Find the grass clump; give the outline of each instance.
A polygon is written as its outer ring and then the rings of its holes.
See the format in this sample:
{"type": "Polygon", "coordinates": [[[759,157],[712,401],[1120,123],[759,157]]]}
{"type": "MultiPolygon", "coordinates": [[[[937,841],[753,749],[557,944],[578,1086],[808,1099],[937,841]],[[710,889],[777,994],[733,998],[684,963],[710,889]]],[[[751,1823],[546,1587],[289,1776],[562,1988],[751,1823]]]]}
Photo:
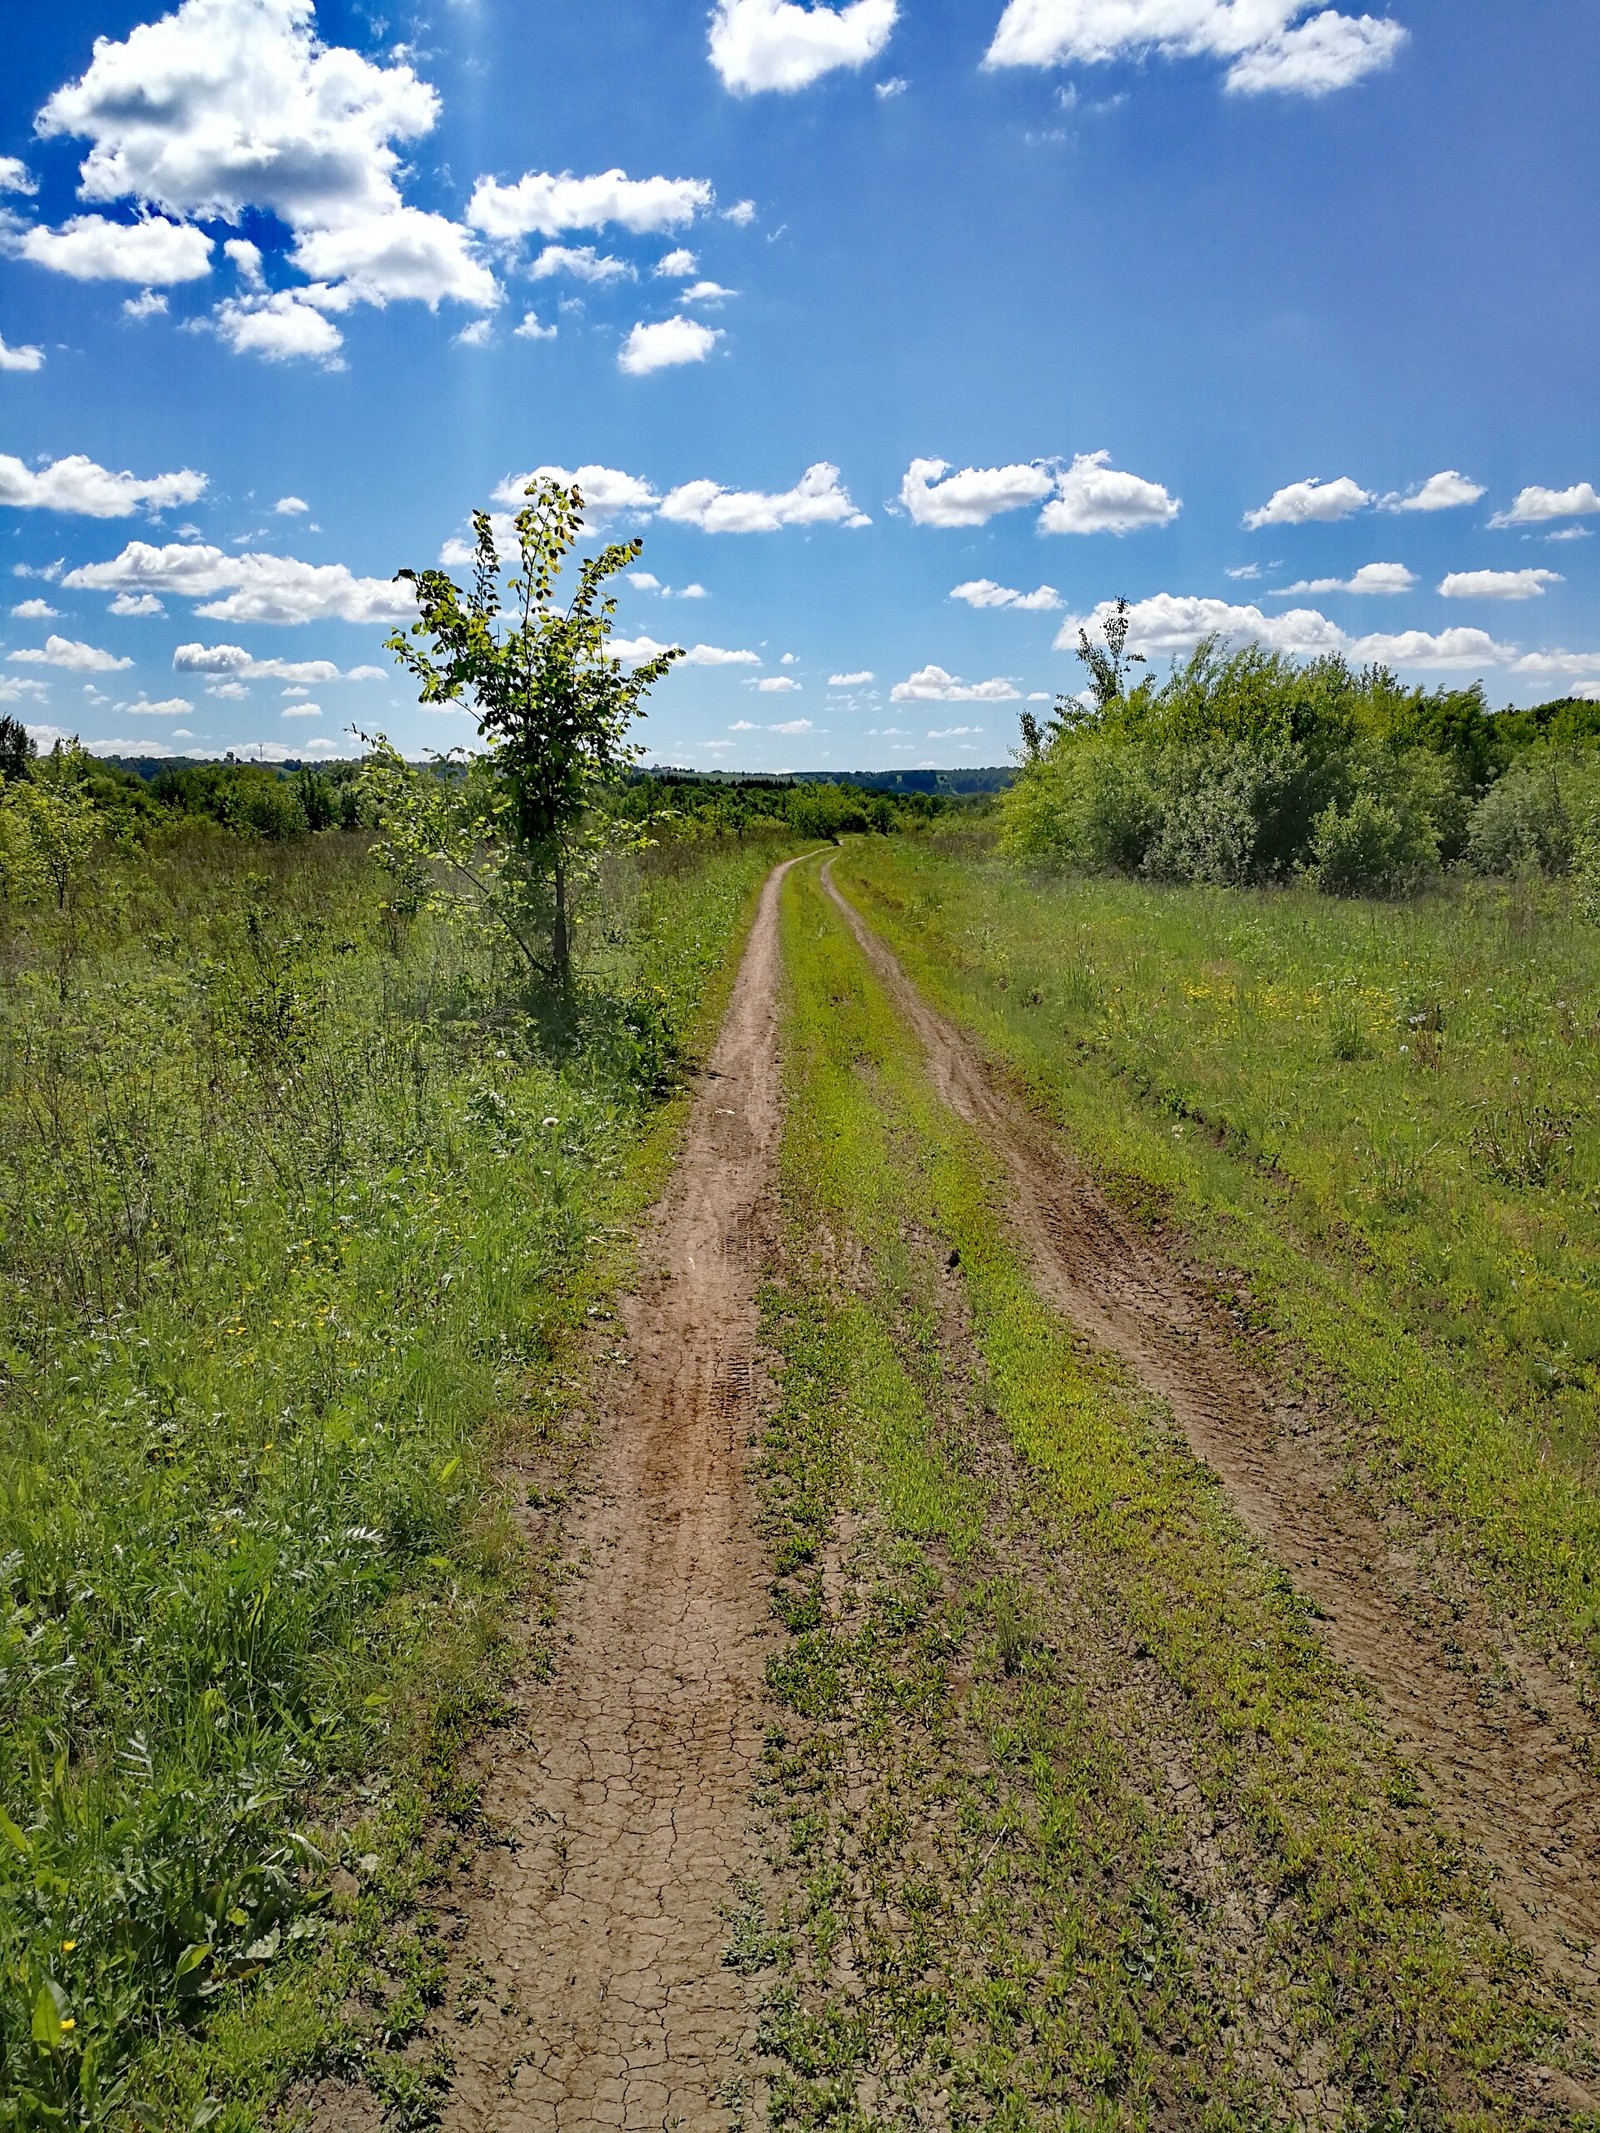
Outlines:
{"type": "Polygon", "coordinates": [[[440,1975],[421,1928],[392,1923],[424,1869],[429,1828],[472,1812],[456,1751],[499,1703],[511,1596],[549,1573],[521,1550],[494,1476],[503,1449],[559,1452],[573,1331],[618,1270],[617,1239],[661,1172],[663,1105],[768,859],[759,847],[613,867],[587,980],[546,1016],[528,1012],[493,953],[446,929],[399,921],[361,839],[338,834],[273,847],[200,832],[95,860],[94,895],[4,913],[0,1074],[0,2126],[254,2125],[287,2076],[354,2048],[414,2083],[393,2052],[415,2028],[440,1975]],[[382,2013],[352,2032],[343,2012],[383,1942],[382,2013]]]}

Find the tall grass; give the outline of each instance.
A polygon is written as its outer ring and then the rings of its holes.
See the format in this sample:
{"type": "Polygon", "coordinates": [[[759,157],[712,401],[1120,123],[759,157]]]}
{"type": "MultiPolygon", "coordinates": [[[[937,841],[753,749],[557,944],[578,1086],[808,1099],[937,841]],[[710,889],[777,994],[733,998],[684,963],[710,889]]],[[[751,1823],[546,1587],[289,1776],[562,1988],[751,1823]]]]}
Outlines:
{"type": "MultiPolygon", "coordinates": [[[[716,849],[613,868],[578,1001],[557,1019],[530,1015],[488,953],[394,918],[361,840],[338,834],[275,849],[195,830],[148,856],[106,854],[94,894],[74,914],[0,917],[0,2127],[175,2122],[182,2040],[262,2000],[321,1939],[360,1781],[419,1752],[441,1757],[496,1697],[499,1620],[518,1567],[489,1479],[496,1447],[545,1380],[608,1230],[637,1202],[649,1130],[769,855],[716,849]]],[[[274,2073],[257,2038],[258,2087],[274,2073]]]]}

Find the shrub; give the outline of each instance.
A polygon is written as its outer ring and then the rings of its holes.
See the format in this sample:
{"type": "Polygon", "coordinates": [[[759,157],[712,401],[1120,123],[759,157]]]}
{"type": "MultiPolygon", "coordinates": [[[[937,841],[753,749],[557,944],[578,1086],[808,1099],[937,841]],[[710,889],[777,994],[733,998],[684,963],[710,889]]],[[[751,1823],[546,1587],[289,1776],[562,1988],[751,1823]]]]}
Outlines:
{"type": "Polygon", "coordinates": [[[1316,819],[1307,880],[1326,893],[1339,896],[1392,895],[1413,887],[1438,861],[1438,839],[1422,814],[1364,786],[1343,805],[1331,803],[1316,819]]]}
{"type": "Polygon", "coordinates": [[[1559,876],[1571,870],[1579,843],[1600,813],[1600,766],[1576,753],[1536,749],[1510,768],[1479,802],[1472,813],[1466,844],[1467,861],[1479,873],[1505,876],[1535,870],[1559,876]]]}

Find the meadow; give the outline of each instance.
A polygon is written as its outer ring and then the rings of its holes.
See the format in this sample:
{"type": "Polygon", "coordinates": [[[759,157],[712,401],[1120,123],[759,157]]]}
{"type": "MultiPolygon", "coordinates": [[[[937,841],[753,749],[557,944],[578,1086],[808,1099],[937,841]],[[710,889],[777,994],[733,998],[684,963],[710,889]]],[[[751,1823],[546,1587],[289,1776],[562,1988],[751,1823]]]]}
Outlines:
{"type": "Polygon", "coordinates": [[[1529,875],[1507,882],[1456,877],[1442,890],[1401,903],[1324,898],[1309,888],[1250,890],[1165,886],[1028,869],[998,859],[981,838],[851,845],[839,878],[921,985],[1018,1075],[1098,1176],[1141,1218],[1179,1242],[1248,1339],[1268,1341],[1286,1372],[1322,1381],[1364,1424],[1351,1450],[1376,1501],[1400,1506],[1453,1548],[1541,1636],[1580,1659],[1592,1684],[1600,1651],[1600,1125],[1593,1103],[1600,1030],[1600,930],[1579,913],[1571,883],[1529,875]]]}
{"type": "Polygon", "coordinates": [[[557,1450],[582,1377],[573,1342],[625,1269],[631,1225],[661,1182],[684,1064],[714,1016],[754,891],[781,846],[782,829],[608,861],[585,933],[585,977],[573,996],[531,1012],[492,941],[398,910],[362,834],[235,835],[212,820],[183,817],[142,838],[101,839],[62,895],[0,909],[0,2126],[256,2126],[261,2106],[339,2045],[401,2116],[426,2108],[428,2074],[405,2059],[437,1969],[412,1903],[436,1846],[472,1814],[458,1753],[493,1710],[513,1643],[521,1662],[556,1570],[522,1543],[505,1462],[520,1448],[557,1450]]]}

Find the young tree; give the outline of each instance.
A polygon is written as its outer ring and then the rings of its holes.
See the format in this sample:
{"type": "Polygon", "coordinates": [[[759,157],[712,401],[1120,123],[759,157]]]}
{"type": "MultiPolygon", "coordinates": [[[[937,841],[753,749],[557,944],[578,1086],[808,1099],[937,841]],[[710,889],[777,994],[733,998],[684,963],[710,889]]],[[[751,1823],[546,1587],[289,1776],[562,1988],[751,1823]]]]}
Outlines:
{"type": "Polygon", "coordinates": [[[36,746],[21,721],[10,715],[2,715],[0,719],[0,784],[19,779],[25,775],[30,761],[37,753],[36,746]]]}
{"type": "MultiPolygon", "coordinates": [[[[419,795],[422,815],[414,827],[457,872],[476,873],[460,836],[505,840],[505,862],[495,869],[490,907],[529,962],[540,968],[529,935],[549,931],[549,974],[562,989],[571,983],[572,886],[593,848],[592,805],[602,787],[620,778],[641,753],[627,738],[647,692],[682,654],[670,648],[628,671],[608,649],[616,603],[605,587],[643,552],[640,539],[611,544],[578,565],[575,589],[565,606],[557,600],[557,581],[583,524],[582,492],[545,481],[529,485],[515,525],[519,559],[501,591],[505,570],[488,513],[475,512],[474,582],[465,593],[440,569],[397,573],[415,587],[420,618],[387,645],[418,683],[424,704],[470,699],[486,749],[490,792],[468,818],[433,795],[419,795]]],[[[396,757],[386,765],[392,790],[396,757]]]]}
{"type": "MultiPolygon", "coordinates": [[[[1089,687],[1098,711],[1102,714],[1125,695],[1129,667],[1145,663],[1143,654],[1125,652],[1131,624],[1128,600],[1120,596],[1103,626],[1103,643],[1098,644],[1090,637],[1087,627],[1080,627],[1077,654],[1090,670],[1089,687]]],[[[1082,711],[1073,701],[1073,709],[1082,711]]]]}

